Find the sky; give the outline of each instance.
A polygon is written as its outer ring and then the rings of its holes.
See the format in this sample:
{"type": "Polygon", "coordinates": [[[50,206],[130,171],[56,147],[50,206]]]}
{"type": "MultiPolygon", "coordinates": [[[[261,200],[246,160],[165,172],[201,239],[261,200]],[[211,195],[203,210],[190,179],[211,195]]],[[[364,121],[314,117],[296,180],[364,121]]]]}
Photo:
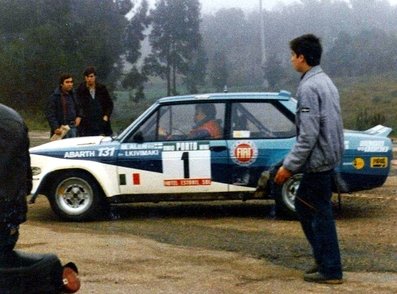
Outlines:
{"type": "MultiPolygon", "coordinates": [[[[259,9],[259,0],[200,0],[202,7],[203,13],[210,13],[218,10],[221,8],[230,8],[232,7],[239,8],[250,11],[254,10],[259,9]]],[[[287,5],[296,2],[301,2],[298,0],[262,0],[263,9],[270,10],[274,9],[279,5],[285,4],[287,5]]],[[[393,5],[397,5],[397,0],[388,0],[393,5]]]]}
{"type": "MultiPolygon", "coordinates": [[[[247,11],[259,10],[259,0],[199,0],[201,4],[202,8],[202,12],[210,14],[222,8],[240,8],[247,11]]],[[[301,2],[298,0],[262,0],[263,9],[271,10],[275,8],[280,5],[287,5],[296,2],[301,2]]],[[[397,0],[388,0],[389,3],[393,5],[397,5],[397,0]]],[[[154,7],[155,0],[148,0],[151,7],[154,7]]]]}

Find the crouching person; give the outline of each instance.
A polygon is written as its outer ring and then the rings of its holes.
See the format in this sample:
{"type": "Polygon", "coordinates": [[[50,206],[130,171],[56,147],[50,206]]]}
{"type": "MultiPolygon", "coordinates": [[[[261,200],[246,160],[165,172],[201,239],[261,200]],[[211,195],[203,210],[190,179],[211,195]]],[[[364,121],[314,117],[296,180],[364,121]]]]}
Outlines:
{"type": "Polygon", "coordinates": [[[30,163],[28,130],[19,114],[7,106],[0,104],[0,293],[6,294],[11,293],[74,293],[80,288],[80,282],[77,275],[77,267],[71,263],[63,267],[55,254],[29,254],[14,250],[19,234],[19,225],[26,221],[27,209],[26,195],[30,194],[32,186],[32,177],[30,163]]]}

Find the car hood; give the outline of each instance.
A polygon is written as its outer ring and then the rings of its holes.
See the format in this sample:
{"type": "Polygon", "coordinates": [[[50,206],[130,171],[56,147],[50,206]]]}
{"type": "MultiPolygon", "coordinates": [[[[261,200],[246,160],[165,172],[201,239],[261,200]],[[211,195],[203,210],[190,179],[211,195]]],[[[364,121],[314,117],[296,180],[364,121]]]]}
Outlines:
{"type": "Polygon", "coordinates": [[[89,137],[84,137],[72,138],[54,141],[30,148],[30,152],[32,153],[39,152],[45,150],[53,150],[66,149],[76,147],[93,146],[112,141],[112,137],[96,136],[93,136],[89,137]]]}

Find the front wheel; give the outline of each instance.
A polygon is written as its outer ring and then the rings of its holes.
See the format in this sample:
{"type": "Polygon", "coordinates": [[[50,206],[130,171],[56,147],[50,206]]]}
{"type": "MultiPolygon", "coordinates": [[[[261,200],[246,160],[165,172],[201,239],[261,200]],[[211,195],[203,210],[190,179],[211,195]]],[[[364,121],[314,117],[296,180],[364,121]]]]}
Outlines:
{"type": "Polygon", "coordinates": [[[276,204],[276,209],[278,214],[292,218],[297,218],[296,213],[295,204],[296,194],[300,184],[302,178],[302,174],[295,174],[286,181],[281,187],[277,187],[276,190],[275,200],[276,204]]]}
{"type": "Polygon", "coordinates": [[[58,216],[65,220],[78,221],[86,220],[94,218],[105,208],[104,203],[104,199],[102,191],[96,181],[89,175],[80,171],[71,171],[64,173],[57,177],[53,184],[48,198],[49,198],[50,203],[53,210],[58,216]]]}

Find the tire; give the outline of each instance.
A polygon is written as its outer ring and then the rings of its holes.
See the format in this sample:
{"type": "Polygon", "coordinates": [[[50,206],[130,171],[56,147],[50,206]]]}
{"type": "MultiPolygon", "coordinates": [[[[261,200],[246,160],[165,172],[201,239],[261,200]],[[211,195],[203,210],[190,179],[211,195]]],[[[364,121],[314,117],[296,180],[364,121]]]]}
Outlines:
{"type": "Polygon", "coordinates": [[[300,182],[302,178],[302,174],[295,174],[285,182],[282,186],[277,188],[275,193],[276,211],[278,215],[285,217],[292,218],[296,219],[297,217],[295,207],[295,199],[297,191],[299,187],[300,182]]]}
{"type": "Polygon", "coordinates": [[[55,180],[50,190],[49,197],[50,204],[54,212],[62,219],[70,221],[80,221],[94,219],[104,211],[106,207],[103,193],[97,182],[88,174],[81,171],[69,171],[59,175],[55,180]]]}

